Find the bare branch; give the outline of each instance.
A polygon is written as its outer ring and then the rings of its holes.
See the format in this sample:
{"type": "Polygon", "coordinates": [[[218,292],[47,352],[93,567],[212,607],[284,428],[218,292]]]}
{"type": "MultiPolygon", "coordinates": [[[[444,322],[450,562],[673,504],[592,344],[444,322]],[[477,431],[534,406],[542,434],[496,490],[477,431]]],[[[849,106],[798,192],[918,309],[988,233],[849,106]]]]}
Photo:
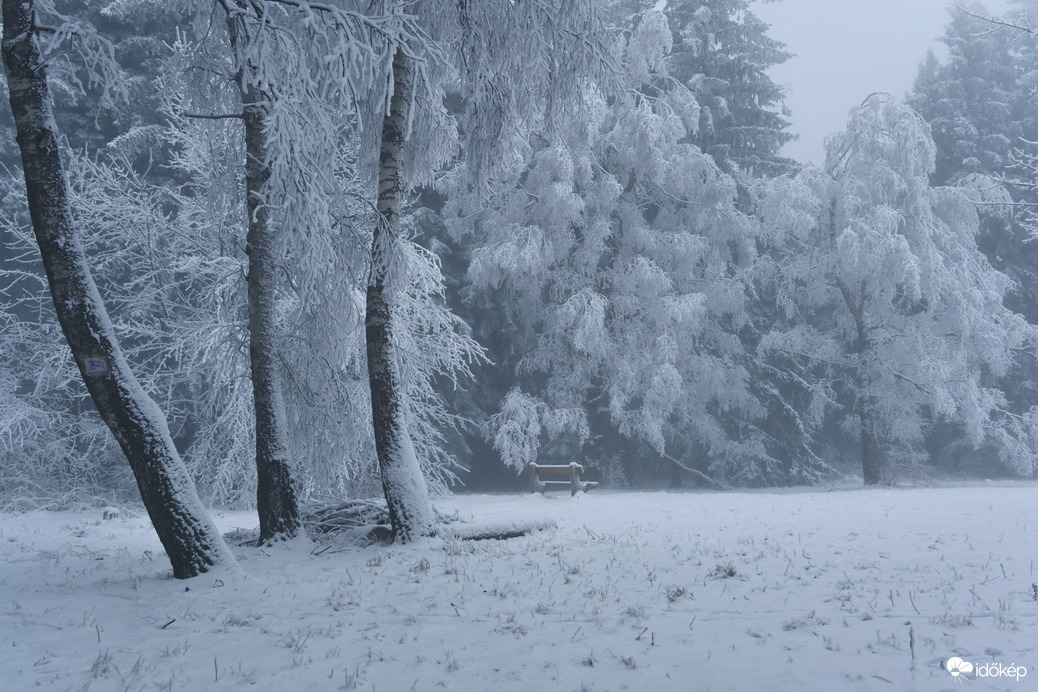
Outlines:
{"type": "Polygon", "coordinates": [[[227,119],[244,119],[244,113],[220,114],[203,114],[183,113],[183,117],[198,119],[220,120],[227,119]]]}
{"type": "Polygon", "coordinates": [[[687,466],[675,458],[661,451],[661,456],[670,461],[683,470],[706,482],[716,489],[727,490],[728,486],[714,479],[702,472],[696,469],[687,466]]]}
{"type": "Polygon", "coordinates": [[[1022,24],[996,17],[985,16],[966,9],[962,6],[957,4],[955,6],[957,10],[967,16],[972,17],[991,24],[997,30],[1006,28],[1015,30],[1030,34],[1036,33],[1025,20],[1022,24]]]}

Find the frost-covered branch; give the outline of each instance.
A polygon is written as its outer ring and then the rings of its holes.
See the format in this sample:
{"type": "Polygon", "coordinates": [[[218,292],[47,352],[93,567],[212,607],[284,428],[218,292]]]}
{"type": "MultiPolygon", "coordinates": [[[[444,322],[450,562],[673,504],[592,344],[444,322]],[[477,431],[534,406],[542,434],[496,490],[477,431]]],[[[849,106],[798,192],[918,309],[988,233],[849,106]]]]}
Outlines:
{"type": "Polygon", "coordinates": [[[967,9],[961,5],[956,4],[955,7],[957,11],[965,15],[985,22],[993,27],[991,31],[996,31],[1002,29],[1009,29],[1029,34],[1035,34],[1026,17],[1021,17],[1020,21],[1009,20],[995,16],[982,15],[967,9]]]}

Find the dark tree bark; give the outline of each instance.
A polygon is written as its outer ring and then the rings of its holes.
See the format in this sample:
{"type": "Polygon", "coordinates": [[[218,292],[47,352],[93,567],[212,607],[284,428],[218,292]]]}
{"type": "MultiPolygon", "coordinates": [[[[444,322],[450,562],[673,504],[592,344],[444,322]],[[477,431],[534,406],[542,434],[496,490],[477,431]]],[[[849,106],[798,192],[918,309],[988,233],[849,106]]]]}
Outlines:
{"type": "Polygon", "coordinates": [[[865,317],[864,310],[866,287],[862,286],[859,297],[856,301],[846,284],[838,281],[846,305],[854,318],[857,334],[857,362],[855,376],[855,394],[854,411],[859,420],[860,432],[860,450],[864,481],[864,485],[877,485],[882,481],[883,465],[882,461],[883,447],[878,433],[875,412],[876,403],[871,391],[871,379],[869,374],[872,367],[874,356],[871,335],[865,317]]]}
{"type": "Polygon", "coordinates": [[[223,4],[226,11],[230,44],[238,59],[236,78],[242,98],[246,159],[245,180],[246,184],[248,224],[246,251],[248,255],[248,304],[250,344],[249,350],[255,414],[257,497],[261,545],[293,536],[300,530],[299,513],[289,463],[286,416],[277,356],[276,307],[277,293],[275,241],[276,236],[265,200],[265,187],[271,173],[268,151],[268,132],[269,92],[254,83],[252,76],[254,66],[244,54],[249,43],[249,6],[242,0],[226,0],[223,4]]]}
{"type": "Polygon", "coordinates": [[[855,403],[855,409],[860,425],[860,449],[864,481],[864,485],[876,485],[881,482],[883,473],[883,449],[881,441],[877,433],[875,415],[875,401],[871,393],[869,373],[871,357],[871,350],[866,334],[864,345],[859,345],[858,362],[856,377],[857,393],[855,403]]]}
{"type": "Polygon", "coordinates": [[[387,268],[395,245],[401,241],[399,228],[402,197],[400,158],[406,134],[408,101],[412,78],[409,60],[399,47],[393,59],[393,90],[388,111],[384,117],[380,148],[377,209],[379,215],[373,232],[371,276],[366,294],[366,347],[375,441],[382,482],[392,528],[397,539],[405,541],[434,532],[434,516],[426,485],[413,446],[405,417],[402,384],[395,364],[391,291],[387,284],[387,268]]]}
{"type": "Polygon", "coordinates": [[[71,213],[66,175],[61,161],[45,69],[36,38],[33,0],[3,0],[3,57],[25,180],[29,211],[58,320],[96,408],[118,442],[133,471],[145,507],[171,563],[175,578],[193,577],[219,563],[234,565],[234,560],[218,531],[204,512],[192,482],[171,439],[165,418],[153,400],[143,391],[125,361],[89,268],[71,213]]]}

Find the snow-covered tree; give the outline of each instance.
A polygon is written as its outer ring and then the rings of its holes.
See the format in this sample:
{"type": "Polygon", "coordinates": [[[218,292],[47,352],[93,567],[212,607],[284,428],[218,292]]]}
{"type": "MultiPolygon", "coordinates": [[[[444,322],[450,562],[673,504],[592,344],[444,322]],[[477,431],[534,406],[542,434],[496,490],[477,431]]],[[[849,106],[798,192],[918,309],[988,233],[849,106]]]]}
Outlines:
{"type": "Polygon", "coordinates": [[[1022,2],[1004,18],[990,17],[981,3],[969,3],[953,9],[942,40],[948,48],[948,57],[941,62],[931,53],[920,67],[912,93],[906,101],[930,123],[937,151],[935,169],[930,181],[935,185],[964,185],[989,191],[1003,185],[1013,204],[979,195],[982,230],[978,243],[992,264],[1015,280],[1014,290],[1007,296],[1009,306],[1038,323],[1038,275],[1035,271],[1035,248],[1029,241],[1028,219],[1038,196],[1033,186],[1034,176],[1027,165],[1038,153],[1038,103],[1036,99],[1038,40],[1024,29],[1038,18],[1038,9],[1033,2],[1022,2]]]}
{"type": "Polygon", "coordinates": [[[739,180],[744,175],[775,175],[793,170],[794,162],[778,154],[781,147],[795,137],[789,131],[789,113],[783,103],[784,90],[766,73],[771,67],[784,63],[790,56],[781,43],[767,35],[768,26],[753,13],[747,0],[669,0],[664,7],[673,37],[673,46],[666,59],[668,73],[686,86],[699,105],[698,125],[688,136],[689,140],[714,158],[721,170],[739,180]]]}
{"type": "Polygon", "coordinates": [[[40,17],[60,22],[49,29],[62,38],[70,27],[48,6],[37,7],[34,2],[3,2],[3,53],[10,103],[18,134],[28,207],[58,320],[85,384],[100,415],[113,434],[131,466],[144,504],[169,558],[176,578],[192,577],[218,564],[231,565],[235,561],[214,525],[206,515],[169,432],[166,420],[158,406],[142,389],[125,360],[113,326],[92,277],[70,204],[68,185],[51,108],[45,56],[40,47],[40,17]]]}
{"type": "MultiPolygon", "coordinates": [[[[268,151],[269,178],[260,197],[288,251],[283,254],[310,267],[328,257],[304,250],[344,223],[333,194],[368,202],[379,211],[368,230],[354,213],[353,242],[360,248],[369,237],[370,282],[355,288],[367,292],[367,321],[380,321],[386,331],[368,329],[369,373],[373,393],[391,392],[391,412],[373,400],[374,440],[395,438],[378,451],[395,530],[401,538],[429,532],[432,513],[424,494],[423,468],[444,457],[437,450],[435,427],[448,419],[430,383],[437,373],[460,374],[480,351],[461,331],[462,325],[437,302],[443,288],[436,259],[409,240],[409,222],[400,192],[431,182],[438,169],[452,160],[458,145],[457,123],[445,111],[445,88],[458,88],[465,103],[465,177],[473,187],[487,184],[501,158],[509,158],[526,119],[546,110],[555,116],[565,111],[565,87],[581,79],[581,66],[600,59],[589,36],[595,19],[590,3],[488,3],[474,6],[437,2],[415,3],[407,14],[400,3],[358,8],[302,2],[239,5],[226,3],[229,18],[250,28],[249,40],[236,43],[235,70],[247,67],[252,86],[240,90],[266,100],[268,151]],[[336,167],[325,154],[344,138],[357,143],[351,153],[358,163],[349,181],[323,179],[322,174],[336,167]],[[417,450],[404,472],[389,471],[395,452],[411,445],[417,450]],[[519,52],[511,42],[524,31],[533,38],[519,52]],[[374,156],[380,154],[379,197],[375,195],[374,156]],[[404,475],[410,480],[401,484],[389,478],[404,475]],[[401,503],[413,500],[418,508],[405,509],[401,503]],[[388,422],[393,435],[378,432],[388,422]],[[412,431],[418,439],[404,443],[412,431]]],[[[292,289],[280,288],[277,294],[310,305],[317,296],[293,285],[324,287],[322,283],[295,274],[292,289]]]]}
{"type": "MultiPolygon", "coordinates": [[[[279,258],[286,253],[298,259],[334,260],[335,252],[329,248],[337,197],[345,192],[341,179],[344,130],[334,112],[347,122],[356,118],[355,94],[369,89],[388,51],[387,40],[409,29],[405,16],[384,16],[371,7],[366,14],[333,5],[219,0],[226,19],[235,80],[240,94],[244,144],[247,234],[246,239],[250,359],[255,417],[257,492],[261,543],[296,533],[299,521],[292,466],[283,376],[278,357],[279,302],[282,296],[279,258]]],[[[303,302],[319,302],[313,278],[295,274],[295,291],[303,302]]]]}
{"type": "Polygon", "coordinates": [[[747,352],[739,336],[748,319],[748,272],[756,255],[753,223],[735,208],[736,184],[693,141],[702,112],[693,92],[666,72],[673,37],[665,14],[650,10],[641,15],[621,40],[623,95],[609,97],[592,87],[583,90],[571,125],[531,138],[532,155],[489,200],[453,196],[444,214],[457,237],[474,237],[469,276],[476,290],[492,295],[513,330],[509,337],[519,348],[514,389],[504,397],[487,430],[507,465],[518,470],[536,458],[546,440],[569,440],[601,457],[622,451],[623,440],[637,440],[643,462],[679,466],[699,475],[712,472],[732,479],[768,463],[768,445],[756,422],[765,410],[750,391],[747,352]]]}
{"type": "MultiPolygon", "coordinates": [[[[934,169],[935,149],[927,124],[916,112],[886,95],[874,94],[852,113],[846,130],[828,140],[825,170],[806,169],[796,180],[780,180],[769,185],[759,204],[765,232],[778,246],[779,301],[796,326],[767,334],[762,347],[805,357],[829,366],[836,388],[851,393],[853,404],[841,413],[844,430],[858,439],[865,484],[877,484],[894,469],[893,457],[918,451],[933,420],[950,420],[963,425],[973,445],[1001,436],[1009,425],[1025,430],[1007,411],[1004,394],[986,384],[985,375],[1003,376],[1011,367],[1016,350],[1035,335],[1027,323],[1002,305],[1010,280],[992,268],[977,247],[978,217],[968,197],[959,189],[930,187],[929,178],[934,169]]],[[[1023,443],[1010,463],[1029,472],[1034,457],[1023,443]]]]}
{"type": "MultiPolygon", "coordinates": [[[[572,109],[571,100],[583,82],[602,73],[605,62],[602,46],[603,37],[594,2],[545,2],[530,3],[490,2],[480,4],[431,2],[417,5],[430,35],[444,52],[444,61],[451,70],[432,81],[441,95],[456,79],[461,103],[458,120],[463,133],[460,164],[453,167],[449,187],[483,200],[524,157],[528,134],[533,127],[556,127],[572,109]]],[[[446,102],[441,98],[438,105],[439,118],[419,119],[413,113],[408,117],[410,136],[404,132],[396,152],[383,129],[383,165],[397,156],[403,156],[402,177],[380,175],[380,206],[383,190],[395,196],[392,185],[396,179],[405,186],[434,182],[429,174],[449,161],[444,157],[437,163],[433,156],[446,153],[443,147],[430,147],[426,142],[438,123],[447,119],[446,102]]],[[[409,67],[394,60],[394,74],[409,67]]],[[[372,294],[369,288],[369,320],[372,294]]],[[[369,367],[372,362],[369,337],[369,367]]]]}
{"type": "MultiPolygon", "coordinates": [[[[304,492],[334,490],[314,483],[320,478],[357,476],[358,463],[371,451],[370,409],[365,414],[368,393],[359,389],[358,365],[363,369],[363,296],[370,259],[370,213],[361,210],[375,199],[357,158],[373,148],[360,141],[360,131],[378,132],[355,96],[375,102],[385,98],[384,66],[394,43],[415,27],[395,6],[359,8],[317,3],[224,3],[230,44],[210,41],[195,46],[195,74],[202,75],[169,110],[174,119],[208,121],[211,129],[226,127],[226,120],[241,119],[245,126],[220,146],[239,142],[244,159],[249,297],[250,362],[254,385],[257,487],[262,541],[294,532],[296,510],[290,469],[295,466],[304,480],[304,492]],[[234,73],[243,109],[229,106],[219,71],[234,73]],[[342,466],[332,472],[312,472],[313,457],[342,466]],[[229,66],[218,57],[221,47],[234,56],[229,66]]],[[[427,258],[405,253],[413,261],[402,269],[401,291],[427,306],[407,312],[424,351],[408,371],[404,389],[416,398],[409,410],[424,438],[416,445],[422,463],[438,483],[448,471],[433,428],[448,418],[426,383],[457,361],[457,352],[475,352],[474,343],[449,340],[454,326],[436,306],[435,285],[426,274],[437,269],[427,258]],[[457,351],[427,348],[440,338],[457,351]]],[[[196,185],[195,192],[226,214],[226,204],[241,197],[222,198],[196,185]]],[[[192,175],[206,177],[195,156],[181,159],[191,163],[192,175]]],[[[218,189],[240,186],[240,182],[225,178],[218,189]]],[[[198,149],[186,138],[180,139],[183,150],[198,149]]]]}
{"type": "Polygon", "coordinates": [[[263,51],[279,56],[278,43],[266,37],[277,35],[266,28],[268,9],[266,5],[250,5],[244,1],[224,0],[221,5],[226,17],[231,50],[235,56],[235,77],[241,96],[244,129],[247,235],[246,239],[249,328],[249,347],[255,421],[257,485],[257,506],[260,522],[260,544],[295,535],[299,527],[299,514],[290,469],[286,414],[281,377],[276,355],[278,279],[276,233],[271,216],[271,206],[284,202],[274,198],[267,186],[272,174],[270,139],[276,136],[272,125],[273,91],[286,86],[271,78],[256,55],[263,51]]]}
{"type": "MultiPolygon", "coordinates": [[[[1030,240],[1038,188],[1034,188],[1035,173],[1030,164],[1038,153],[1038,102],[1035,98],[1037,43],[1029,28],[1038,17],[1038,7],[1031,0],[1016,3],[1001,17],[991,15],[980,2],[963,3],[950,10],[950,19],[942,39],[947,47],[947,57],[939,61],[932,53],[920,67],[914,89],[906,101],[930,123],[937,150],[935,170],[930,182],[935,185],[957,185],[969,190],[982,220],[977,243],[994,268],[1006,274],[1013,282],[1005,297],[1006,306],[1026,317],[1033,324],[1038,323],[1038,249],[1030,240]]],[[[929,443],[933,462],[987,468],[993,456],[987,448],[972,452],[961,430],[945,429],[929,443]]],[[[1022,414],[1038,401],[1035,362],[1028,360],[995,384],[1006,393],[1012,412],[1022,414]]]]}

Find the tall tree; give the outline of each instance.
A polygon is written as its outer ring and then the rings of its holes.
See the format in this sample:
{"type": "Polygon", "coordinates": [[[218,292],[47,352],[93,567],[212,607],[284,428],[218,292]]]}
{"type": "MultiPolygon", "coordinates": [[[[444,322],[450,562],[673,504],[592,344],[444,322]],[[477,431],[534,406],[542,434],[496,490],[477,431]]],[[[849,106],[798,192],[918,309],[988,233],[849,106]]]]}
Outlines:
{"type": "MultiPolygon", "coordinates": [[[[287,268],[286,256],[296,261],[334,262],[337,252],[323,254],[303,248],[327,249],[335,233],[336,195],[351,193],[336,176],[342,144],[341,126],[335,126],[331,113],[335,108],[346,122],[359,118],[353,95],[369,88],[385,54],[387,40],[410,27],[406,20],[393,21],[370,8],[366,14],[331,5],[303,2],[274,3],[222,0],[243,112],[248,233],[246,239],[250,361],[255,411],[257,490],[261,543],[296,533],[298,525],[283,377],[301,379],[284,364],[291,359],[283,351],[282,305],[287,294],[303,303],[318,302],[320,272],[290,273],[288,282],[280,276],[287,268]]],[[[350,287],[344,285],[336,291],[348,294],[350,287]]],[[[336,316],[348,324],[352,315],[336,316]]]]}
{"type": "Polygon", "coordinates": [[[229,34],[201,29],[200,38],[178,40],[162,74],[162,109],[170,123],[161,135],[175,153],[173,170],[186,182],[176,189],[182,233],[197,238],[194,246],[185,247],[192,268],[217,270],[199,279],[216,283],[222,291],[200,297],[215,310],[213,327],[187,349],[213,386],[199,397],[196,451],[225,450],[217,467],[197,470],[213,482],[220,499],[251,503],[258,495],[289,508],[278,496],[293,491],[301,500],[313,494],[369,492],[377,488],[364,360],[363,293],[370,251],[365,225],[371,216],[370,195],[357,171],[356,106],[347,91],[365,92],[374,70],[367,62],[382,49],[371,45],[379,17],[344,13],[321,3],[312,15],[308,4],[259,2],[229,14],[243,32],[232,49],[229,34]],[[263,368],[283,403],[284,416],[257,420],[249,373],[254,372],[248,350],[251,339],[240,339],[249,319],[262,333],[270,360],[263,368]],[[261,490],[255,461],[263,466],[263,438],[272,436],[271,420],[278,421],[276,446],[285,451],[293,488],[284,487],[285,473],[269,473],[275,482],[261,490]],[[229,281],[228,268],[255,264],[243,250],[249,245],[247,230],[262,220],[265,231],[264,271],[239,272],[245,282],[229,281]],[[265,277],[270,300],[254,301],[251,315],[240,307],[247,303],[247,290],[265,277]],[[243,122],[242,100],[256,99],[257,122],[243,122]],[[246,140],[263,148],[261,164],[254,150],[246,157],[246,140]],[[248,452],[238,441],[255,439],[261,444],[248,452]],[[260,213],[247,213],[250,197],[260,213]],[[234,80],[242,76],[250,96],[234,80]]]}
{"type": "Polygon", "coordinates": [[[1033,111],[1034,96],[1028,88],[1028,74],[1032,69],[1027,56],[1035,54],[1034,40],[1028,36],[992,26],[978,15],[988,15],[980,3],[972,2],[951,10],[949,23],[941,40],[947,48],[947,58],[941,62],[931,51],[919,68],[913,90],[907,101],[931,126],[937,153],[932,183],[936,185],[951,185],[972,174],[995,176],[1010,169],[1013,151],[1035,136],[1038,120],[1033,111]]]}
{"type": "Polygon", "coordinates": [[[153,400],[144,393],[126,363],[98,290],[94,284],[71,212],[66,175],[60,157],[59,140],[52,115],[45,60],[39,48],[36,8],[32,1],[6,0],[3,4],[3,51],[11,108],[15,120],[30,213],[58,319],[96,407],[120,445],[133,470],[143,501],[178,578],[192,577],[218,564],[235,563],[221,536],[206,515],[169,434],[165,419],[153,400]]]}
{"type": "Polygon", "coordinates": [[[377,206],[378,215],[372,236],[372,271],[366,293],[366,314],[365,321],[368,368],[375,442],[384,492],[387,501],[391,523],[398,538],[405,541],[432,533],[435,519],[427,488],[408,428],[403,399],[406,395],[393,349],[397,340],[394,336],[395,321],[386,279],[402,236],[401,224],[403,197],[401,178],[401,161],[409,120],[408,104],[413,86],[411,58],[406,55],[403,47],[397,47],[392,64],[392,90],[382,127],[379,155],[377,206]]]}
{"type": "Polygon", "coordinates": [[[510,344],[521,348],[511,391],[505,395],[489,427],[495,445],[507,464],[518,470],[544,452],[545,442],[566,443],[569,456],[583,450],[600,466],[609,456],[629,452],[625,474],[678,467],[701,477],[708,473],[769,483],[782,476],[757,423],[763,408],[748,387],[747,353],[738,336],[748,317],[748,273],[755,255],[753,224],[735,208],[736,182],[690,139],[699,123],[699,108],[689,87],[671,77],[666,66],[673,40],[667,16],[649,9],[625,33],[617,65],[623,96],[608,96],[590,85],[580,93],[579,109],[567,125],[530,141],[533,154],[489,200],[457,197],[448,204],[447,216],[456,233],[472,233],[476,242],[468,274],[476,290],[493,297],[511,329],[510,344]]]}
{"type": "MultiPolygon", "coordinates": [[[[775,330],[765,337],[765,347],[807,357],[849,375],[844,386],[854,399],[849,413],[842,414],[844,429],[858,438],[865,484],[878,484],[895,469],[892,459],[919,453],[930,420],[947,420],[962,424],[974,446],[995,438],[1004,443],[1006,425],[1015,426],[1003,394],[985,382],[985,374],[1005,375],[1018,348],[1035,334],[1025,320],[1002,306],[1009,279],[993,269],[976,246],[979,218],[962,191],[929,186],[936,152],[926,124],[918,114],[884,94],[870,97],[852,113],[846,130],[828,140],[825,171],[805,170],[797,181],[775,181],[761,203],[763,219],[786,249],[778,273],[782,303],[790,316],[803,316],[793,328],[775,330]]],[[[1015,457],[1014,464],[1030,466],[1030,454],[1015,457]]]]}
{"type": "MultiPolygon", "coordinates": [[[[991,17],[980,2],[963,3],[950,10],[950,18],[941,41],[947,46],[947,56],[940,61],[931,53],[921,65],[908,104],[918,111],[931,126],[936,147],[936,162],[931,184],[963,187],[977,204],[981,222],[978,245],[991,264],[1014,281],[1005,297],[1007,307],[1025,316],[1033,324],[1038,324],[1038,249],[1031,240],[1034,204],[1038,203],[1033,171],[1028,170],[1038,151],[1038,100],[1036,96],[1038,41],[1033,33],[1013,28],[1030,26],[1038,17],[1038,6],[1028,0],[1000,17],[991,17]]],[[[930,437],[931,461],[960,468],[965,464],[988,470],[994,455],[992,449],[970,451],[963,430],[943,428],[930,437]]],[[[1034,364],[1026,360],[996,384],[1006,392],[1011,410],[1022,415],[1038,400],[1034,364]]]]}
{"type": "Polygon", "coordinates": [[[452,188],[484,195],[521,155],[528,130],[536,123],[558,123],[579,83],[598,71],[603,63],[600,27],[593,3],[552,1],[520,4],[508,2],[456,3],[433,0],[414,4],[413,9],[427,40],[409,40],[395,46],[386,114],[381,132],[377,207],[380,213],[373,238],[372,273],[367,295],[368,362],[379,460],[395,533],[405,540],[432,531],[432,514],[410,438],[403,373],[413,367],[397,332],[401,325],[400,296],[401,258],[401,204],[404,191],[435,182],[437,172],[452,162],[459,122],[463,131],[461,162],[451,168],[452,188]],[[446,88],[456,87],[462,99],[457,119],[447,113],[446,88]]]}
{"type": "MultiPolygon", "coordinates": [[[[439,306],[439,264],[403,236],[389,243],[378,231],[384,222],[374,224],[378,253],[372,258],[372,242],[363,226],[373,215],[358,214],[355,198],[379,208],[375,187],[364,188],[375,167],[367,157],[378,153],[383,115],[393,100],[392,59],[394,47],[407,43],[415,45],[416,71],[426,77],[419,88],[411,90],[406,79],[401,83],[410,101],[421,90],[423,102],[445,77],[428,78],[432,65],[446,68],[434,41],[395,3],[363,8],[304,2],[225,3],[241,97],[246,104],[244,140],[249,151],[246,182],[255,207],[249,211],[250,237],[263,221],[271,272],[254,266],[254,245],[249,240],[249,283],[268,281],[266,297],[252,302],[250,322],[264,327],[275,378],[282,374],[300,396],[297,409],[312,410],[327,397],[339,402],[343,395],[310,397],[308,376],[293,369],[294,363],[326,361],[333,382],[342,382],[352,368],[348,346],[356,341],[351,325],[364,306],[350,305],[368,288],[367,281],[355,283],[361,270],[366,274],[390,269],[385,284],[394,304],[393,347],[397,376],[392,386],[403,420],[421,438],[411,443],[418,466],[416,476],[424,487],[423,466],[437,483],[450,474],[434,428],[449,419],[428,383],[441,373],[450,377],[466,370],[466,360],[480,352],[474,343],[459,333],[459,323],[439,306]],[[336,304],[345,310],[330,317],[341,330],[299,329],[294,316],[312,318],[336,304]],[[299,343],[313,348],[315,340],[323,344],[338,342],[340,347],[300,353],[299,343]],[[248,121],[250,101],[259,114],[254,129],[248,121]],[[350,157],[360,161],[352,171],[341,164],[350,157]]],[[[410,180],[427,181],[453,151],[452,123],[439,117],[442,109],[435,104],[419,119],[427,134],[408,148],[418,152],[404,163],[410,180]]],[[[415,515],[401,510],[391,483],[385,487],[400,538],[410,537],[396,519],[415,515]]],[[[323,428],[303,437],[299,450],[315,450],[322,446],[310,437],[328,435],[331,431],[323,428]]],[[[368,416],[340,419],[339,428],[364,423],[368,416]]],[[[344,434],[368,442],[373,437],[369,428],[366,435],[344,434]]],[[[443,97],[435,90],[430,101],[443,97]]]]}
{"type": "MultiPolygon", "coordinates": [[[[751,175],[788,169],[777,150],[785,140],[780,90],[767,79],[763,66],[782,60],[782,47],[766,38],[766,26],[742,11],[741,3],[670,3],[660,12],[654,2],[603,2],[619,40],[613,46],[613,75],[624,95],[585,83],[578,98],[570,97],[573,112],[564,127],[537,131],[488,205],[451,193],[445,216],[460,246],[471,250],[468,281],[457,294],[466,298],[459,308],[471,318],[496,367],[474,387],[473,402],[489,414],[500,404],[500,414],[489,427],[509,464],[530,460],[530,454],[588,455],[618,472],[656,473],[680,467],[666,457],[694,459],[698,470],[756,483],[778,481],[799,463],[779,461],[757,416],[768,387],[730,407],[731,416],[718,415],[711,384],[693,387],[692,350],[710,351],[719,382],[728,376],[754,382],[750,350],[743,342],[748,305],[734,306],[743,292],[755,249],[746,218],[730,206],[729,192],[746,191],[751,175]],[[553,310],[571,296],[577,312],[581,288],[606,325],[619,325],[620,304],[647,333],[674,334],[691,393],[683,397],[691,423],[686,424],[664,399],[643,399],[652,367],[624,384],[626,403],[607,407],[611,368],[621,363],[630,368],[663,347],[630,340],[631,351],[603,346],[606,355],[590,357],[567,351],[565,333],[588,323],[553,319],[553,310]],[[648,295],[633,297],[634,284],[611,276],[640,257],[647,272],[659,270],[672,283],[658,285],[659,296],[719,292],[733,297],[729,307],[714,302],[703,321],[720,328],[691,347],[683,326],[671,325],[648,295]],[[689,256],[661,250],[681,237],[699,245],[704,254],[698,266],[677,268],[689,256]],[[728,96],[742,104],[734,117],[725,116],[724,134],[706,148],[715,134],[708,108],[726,109],[728,96]],[[747,143],[735,163],[728,140],[747,143]],[[622,470],[613,458],[645,459],[622,470]],[[661,432],[667,440],[665,455],[657,454],[661,432]],[[612,200],[611,184],[621,186],[620,200],[612,200]],[[635,410],[642,410],[644,425],[634,423],[635,410]],[[658,239],[645,248],[637,244],[649,238],[658,239]],[[730,248],[719,239],[730,231],[730,248]],[[698,278],[696,290],[687,285],[693,275],[698,278]]],[[[606,345],[619,336],[607,326],[599,334],[606,345]]],[[[732,382],[729,391],[744,392],[743,384],[732,382]]]]}
{"type": "Polygon", "coordinates": [[[277,350],[277,235],[271,213],[268,185],[271,175],[270,137],[274,135],[270,117],[273,84],[256,57],[254,44],[262,39],[268,21],[265,3],[253,7],[243,0],[221,0],[225,12],[231,49],[235,57],[235,77],[241,96],[244,129],[246,208],[248,231],[246,239],[248,298],[249,350],[255,419],[257,498],[261,544],[295,535],[299,528],[299,515],[289,459],[287,420],[277,350]],[[257,6],[257,17],[250,16],[257,6]]]}
{"type": "Polygon", "coordinates": [[[690,90],[699,106],[698,123],[688,134],[689,140],[713,157],[721,170],[739,180],[742,175],[771,176],[791,171],[796,164],[778,153],[781,147],[795,137],[789,131],[789,113],[783,104],[784,90],[766,73],[771,67],[784,63],[790,56],[784,45],[767,34],[768,26],[751,11],[749,0],[678,0],[666,2],[664,10],[669,20],[674,45],[667,59],[668,72],[690,90]]]}

